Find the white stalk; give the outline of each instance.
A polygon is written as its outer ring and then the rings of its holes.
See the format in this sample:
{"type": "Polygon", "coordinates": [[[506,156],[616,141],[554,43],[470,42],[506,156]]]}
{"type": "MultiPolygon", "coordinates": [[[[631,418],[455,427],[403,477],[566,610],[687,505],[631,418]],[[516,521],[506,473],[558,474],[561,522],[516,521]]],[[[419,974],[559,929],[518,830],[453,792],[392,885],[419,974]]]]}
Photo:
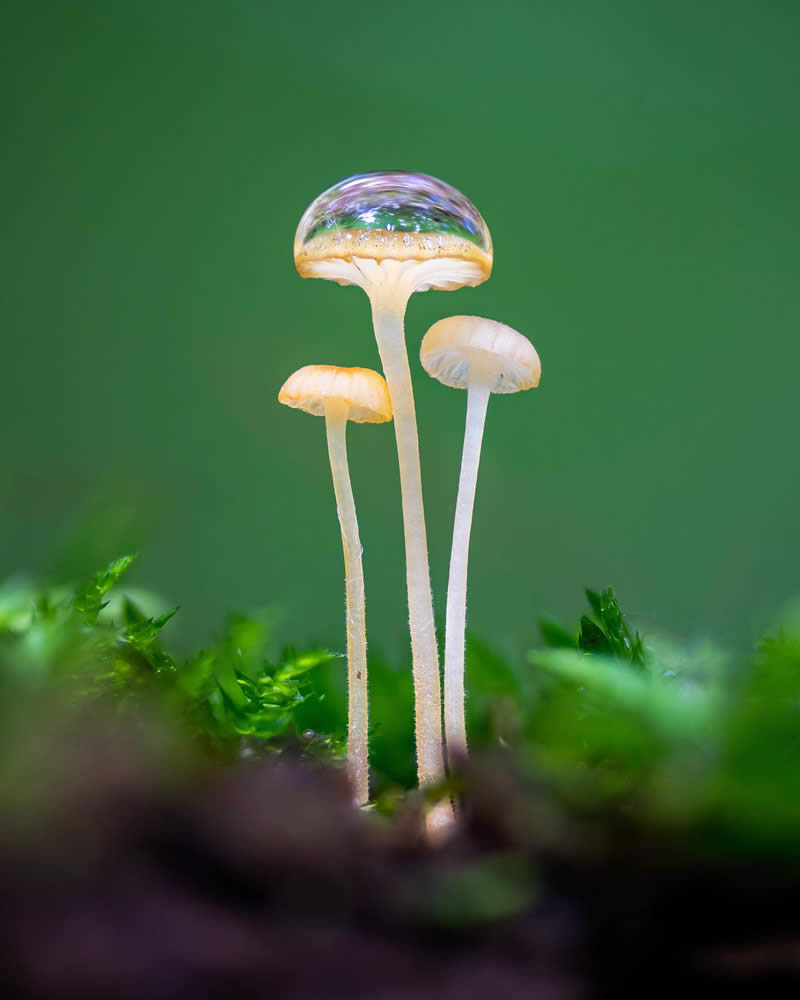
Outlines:
{"type": "Polygon", "coordinates": [[[365,596],[361,545],[347,457],[346,436],[348,405],[341,401],[328,400],[325,411],[327,442],[342,538],[345,568],[348,678],[348,743],[347,766],[355,803],[363,806],[369,797],[367,664],[365,615],[365,596]]]}
{"type": "Polygon", "coordinates": [[[437,644],[432,604],[415,406],[404,334],[404,318],[406,295],[376,296],[373,302],[373,322],[384,375],[391,397],[398,455],[404,527],[409,618],[415,694],[416,746],[419,782],[421,787],[441,781],[444,776],[441,718],[441,693],[437,644]]]}
{"type": "Polygon", "coordinates": [[[466,422],[452,542],[447,595],[445,644],[444,699],[445,729],[448,763],[452,770],[467,756],[464,682],[467,584],[470,537],[477,481],[488,401],[498,373],[497,360],[477,352],[470,361],[466,422]]]}
{"type": "MultiPolygon", "coordinates": [[[[374,330],[383,369],[392,403],[399,467],[404,529],[409,619],[415,699],[415,730],[418,779],[421,788],[441,782],[445,776],[442,731],[441,683],[430,579],[415,406],[404,332],[404,319],[407,302],[415,287],[409,282],[388,274],[386,280],[365,286],[371,302],[374,330]]],[[[449,803],[443,802],[429,814],[427,825],[430,833],[435,834],[448,826],[453,817],[449,803]]]]}

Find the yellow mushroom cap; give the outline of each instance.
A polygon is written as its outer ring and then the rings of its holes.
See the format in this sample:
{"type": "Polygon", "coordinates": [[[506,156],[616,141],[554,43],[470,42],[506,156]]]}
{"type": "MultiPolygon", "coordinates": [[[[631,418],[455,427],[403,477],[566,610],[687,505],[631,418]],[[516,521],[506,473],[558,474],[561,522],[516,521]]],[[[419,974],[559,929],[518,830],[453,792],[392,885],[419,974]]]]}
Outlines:
{"type": "Polygon", "coordinates": [[[278,398],[280,403],[303,410],[316,416],[325,416],[327,402],[345,403],[348,407],[347,419],[356,422],[382,423],[392,420],[392,405],[385,380],[377,371],[363,368],[348,368],[324,365],[310,365],[299,369],[288,378],[280,390],[278,398]]]}
{"type": "Polygon", "coordinates": [[[511,393],[538,386],[541,368],[540,358],[530,341],[517,331],[499,322],[474,316],[452,316],[435,323],[423,338],[420,355],[422,364],[427,373],[449,387],[468,389],[477,372],[488,373],[491,393],[511,393]]]}

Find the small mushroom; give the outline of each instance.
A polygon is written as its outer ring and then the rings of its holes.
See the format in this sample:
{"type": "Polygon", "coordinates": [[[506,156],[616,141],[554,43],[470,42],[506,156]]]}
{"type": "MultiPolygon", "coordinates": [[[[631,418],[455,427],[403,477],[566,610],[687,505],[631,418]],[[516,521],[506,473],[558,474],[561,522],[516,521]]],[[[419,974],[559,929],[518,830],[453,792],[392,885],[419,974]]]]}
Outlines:
{"type": "Polygon", "coordinates": [[[380,423],[392,420],[392,408],[386,384],[381,374],[368,369],[327,366],[305,366],[289,377],[280,390],[279,402],[325,418],[328,449],[341,532],[345,563],[348,678],[348,771],[355,802],[361,806],[369,800],[367,669],[364,584],[361,545],[349,470],[346,443],[347,421],[380,423]]]}
{"type": "Polygon", "coordinates": [[[408,598],[415,694],[417,766],[420,786],[438,783],[444,776],[441,722],[441,692],[428,559],[414,400],[404,334],[405,309],[412,293],[432,288],[450,289],[479,284],[489,277],[493,263],[490,232],[474,205],[455,188],[430,176],[405,172],[376,172],[351,177],[328,189],[309,206],[298,225],[294,248],[296,266],[302,277],[320,277],[363,288],[371,302],[374,330],[394,413],[404,520],[408,598]]]}
{"type": "Polygon", "coordinates": [[[427,373],[446,385],[468,390],[466,423],[450,560],[446,614],[444,685],[444,709],[447,752],[451,768],[466,756],[467,749],[464,704],[464,668],[467,574],[471,525],[482,440],[489,395],[493,393],[511,393],[538,386],[542,367],[537,352],[527,338],[506,325],[480,317],[454,316],[435,323],[426,334],[421,344],[421,362],[427,373]]]}

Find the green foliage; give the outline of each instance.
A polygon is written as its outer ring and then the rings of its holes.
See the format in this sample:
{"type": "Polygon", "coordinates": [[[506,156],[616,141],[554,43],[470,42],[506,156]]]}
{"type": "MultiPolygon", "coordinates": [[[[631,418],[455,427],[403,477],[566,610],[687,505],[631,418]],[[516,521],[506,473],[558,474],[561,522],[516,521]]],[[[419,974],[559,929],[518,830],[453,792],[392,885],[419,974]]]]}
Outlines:
{"type": "MultiPolygon", "coordinates": [[[[510,664],[477,637],[468,635],[466,655],[467,714],[471,748],[500,748],[531,769],[551,796],[575,815],[623,816],[685,833],[698,846],[719,851],[769,850],[800,856],[800,612],[786,618],[751,655],[735,661],[708,643],[685,647],[651,635],[646,642],[627,622],[611,589],[586,592],[590,608],[574,632],[551,622],[541,623],[545,648],[531,652],[524,664],[510,664]]],[[[133,560],[126,557],[115,561],[74,592],[61,588],[38,588],[19,578],[0,587],[0,720],[15,710],[35,716],[35,698],[65,688],[68,698],[101,699],[123,713],[165,712],[200,746],[222,758],[273,753],[292,743],[308,754],[328,761],[343,757],[348,706],[344,657],[321,649],[284,649],[279,656],[270,655],[271,631],[267,617],[231,615],[218,642],[188,658],[177,657],[165,648],[162,637],[177,609],[165,610],[145,595],[119,594],[118,582],[133,560]]],[[[373,803],[380,812],[391,814],[415,784],[413,687],[409,663],[393,666],[371,651],[369,671],[373,803]]],[[[466,895],[483,893],[488,875],[481,871],[463,887],[466,895]]],[[[452,917],[442,912],[430,918],[447,922],[452,917]]],[[[499,909],[515,902],[498,898],[499,909]]]]}
{"type": "Polygon", "coordinates": [[[647,644],[628,627],[611,590],[587,593],[594,617],[583,617],[577,638],[558,626],[545,622],[541,632],[549,648],[530,653],[529,660],[542,682],[525,718],[525,752],[535,768],[574,806],[626,811],[654,823],[682,826],[716,851],[762,848],[800,855],[800,614],[790,618],[753,655],[735,663],[708,646],[683,651],[659,639],[647,644]]]}
{"type": "Polygon", "coordinates": [[[800,615],[795,614],[779,626],[775,634],[761,643],[748,669],[742,671],[734,681],[735,689],[719,740],[720,766],[709,783],[708,796],[714,807],[707,821],[715,836],[732,830],[734,843],[761,840],[779,848],[789,843],[799,851],[800,827],[800,615]]]}
{"type": "MultiPolygon", "coordinates": [[[[309,694],[308,674],[335,656],[324,650],[286,650],[274,663],[267,655],[269,629],[266,620],[232,615],[221,638],[214,645],[183,661],[174,657],[162,647],[161,634],[178,609],[149,617],[130,596],[119,601],[119,614],[110,615],[109,595],[135,557],[125,556],[113,562],[72,593],[62,590],[38,590],[26,584],[13,583],[0,590],[0,685],[17,684],[16,693],[45,692],[54,685],[63,684],[72,696],[105,698],[124,711],[135,711],[145,705],[170,711],[204,746],[223,754],[267,752],[281,747],[296,735],[296,713],[309,694]]],[[[341,755],[341,743],[331,736],[305,742],[310,752],[341,755]]]]}
{"type": "Polygon", "coordinates": [[[638,632],[632,632],[621,612],[613,589],[609,588],[601,592],[587,588],[585,592],[594,617],[583,615],[580,620],[580,628],[576,636],[559,625],[545,620],[540,622],[540,630],[546,645],[555,648],[576,648],[586,652],[601,653],[621,658],[641,667],[645,664],[645,649],[638,632]]]}
{"type": "Polygon", "coordinates": [[[76,591],[73,601],[74,610],[83,615],[89,624],[93,624],[96,620],[99,613],[108,604],[103,599],[135,559],[137,555],[126,555],[112,562],[76,591]]]}

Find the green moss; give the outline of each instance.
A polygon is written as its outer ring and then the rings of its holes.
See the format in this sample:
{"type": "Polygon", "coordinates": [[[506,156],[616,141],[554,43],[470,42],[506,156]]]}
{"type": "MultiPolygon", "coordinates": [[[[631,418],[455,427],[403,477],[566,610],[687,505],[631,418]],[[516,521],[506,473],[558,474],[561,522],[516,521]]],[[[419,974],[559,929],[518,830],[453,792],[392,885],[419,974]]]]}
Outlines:
{"type": "MultiPolygon", "coordinates": [[[[587,591],[589,610],[574,631],[551,622],[541,625],[546,647],[531,652],[524,663],[508,663],[478,638],[469,636],[467,650],[467,706],[472,751],[500,751],[536,777],[554,800],[577,817],[621,816],[658,828],[681,831],[700,850],[747,852],[766,850],[796,856],[800,847],[800,617],[788,618],[747,657],[736,660],[707,645],[683,648],[659,638],[644,639],[628,625],[612,591],[587,591]]],[[[319,649],[288,649],[271,656],[272,630],[267,617],[230,615],[218,641],[190,657],[177,656],[166,648],[163,635],[177,609],[150,616],[137,601],[114,592],[132,559],[123,556],[77,588],[38,588],[29,582],[13,581],[0,589],[0,725],[23,712],[35,727],[37,699],[100,700],[130,715],[158,712],[173,720],[191,746],[222,759],[276,753],[290,745],[317,758],[338,763],[346,741],[346,672],[342,654],[319,649]]],[[[413,695],[409,664],[393,665],[373,654],[370,659],[371,758],[374,796],[380,812],[393,812],[414,786],[413,695]]]]}

